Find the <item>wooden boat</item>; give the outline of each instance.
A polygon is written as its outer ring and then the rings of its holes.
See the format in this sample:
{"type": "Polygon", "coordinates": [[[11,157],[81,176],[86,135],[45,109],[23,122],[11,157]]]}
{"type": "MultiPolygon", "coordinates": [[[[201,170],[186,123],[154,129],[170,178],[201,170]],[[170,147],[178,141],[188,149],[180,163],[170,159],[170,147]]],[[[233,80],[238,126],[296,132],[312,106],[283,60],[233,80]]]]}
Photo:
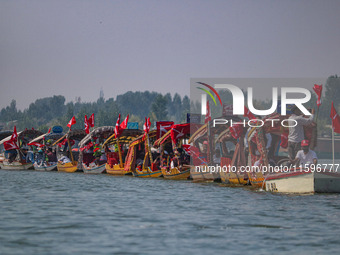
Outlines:
{"type": "Polygon", "coordinates": [[[57,151],[58,157],[60,160],[61,156],[61,155],[66,156],[70,155],[70,158],[71,162],[67,162],[65,163],[59,160],[57,164],[57,167],[58,171],[65,172],[71,172],[82,171],[81,167],[78,166],[78,158],[79,156],[78,149],[75,142],[73,149],[72,147],[71,140],[76,141],[81,141],[86,135],[86,134],[85,130],[69,130],[66,134],[54,143],[53,146],[59,144],[57,143],[61,143],[63,147],[64,145],[63,151],[57,151]]]}
{"type": "MultiPolygon", "coordinates": [[[[166,148],[169,150],[175,151],[179,148],[181,148],[184,143],[189,139],[190,133],[190,123],[181,124],[173,125],[170,130],[159,139],[155,141],[154,146],[156,148],[160,147],[161,161],[161,168],[162,174],[165,179],[181,180],[185,180],[190,179],[190,170],[191,166],[184,163],[178,166],[172,166],[169,158],[166,154],[164,148],[166,148]],[[176,142],[171,138],[173,137],[176,142]]],[[[178,157],[177,155],[174,157],[178,157]]]]}
{"type": "Polygon", "coordinates": [[[127,146],[132,140],[140,135],[141,135],[142,131],[138,129],[124,129],[120,137],[118,138],[115,137],[115,134],[111,135],[104,143],[103,146],[107,146],[112,148],[113,149],[116,145],[117,152],[113,151],[108,152],[106,153],[107,157],[107,162],[105,165],[106,172],[109,174],[116,175],[132,175],[132,170],[127,167],[125,167],[125,157],[123,157],[123,151],[122,147],[125,147],[125,151],[127,150],[127,146]]]}
{"type": "Polygon", "coordinates": [[[98,174],[105,173],[106,171],[106,163],[98,166],[99,165],[92,165],[90,164],[89,166],[83,163],[82,164],[82,169],[84,173],[89,174],[98,174]]]}
{"type": "Polygon", "coordinates": [[[332,171],[325,169],[320,169],[320,171],[313,171],[306,169],[297,169],[279,173],[271,173],[266,176],[264,180],[263,186],[266,191],[284,193],[340,193],[340,173],[332,171]]]}
{"type": "MultiPolygon", "coordinates": [[[[62,131],[62,128],[59,126],[54,126],[52,132],[49,132],[39,136],[30,141],[29,145],[35,143],[39,143],[44,145],[43,147],[47,149],[48,148],[52,148],[52,143],[59,139],[65,135],[62,131]]],[[[47,162],[46,159],[45,154],[43,154],[41,159],[36,155],[33,166],[35,170],[40,171],[52,171],[57,170],[57,161],[55,162],[47,162]]]]}
{"type": "Polygon", "coordinates": [[[46,162],[41,162],[40,164],[36,162],[33,165],[34,169],[38,171],[56,171],[57,169],[57,162],[50,162],[52,163],[46,162]]]}
{"type": "Polygon", "coordinates": [[[96,174],[105,173],[106,171],[107,156],[108,150],[107,146],[108,145],[104,146],[104,151],[102,152],[102,145],[114,132],[114,126],[104,126],[102,127],[98,127],[93,130],[80,141],[79,146],[80,150],[79,157],[79,162],[81,163],[81,167],[84,173],[91,174],[96,174]],[[95,155],[93,149],[96,145],[100,152],[98,155],[95,155]]]}
{"type": "MultiPolygon", "coordinates": [[[[23,148],[26,147],[28,148],[27,144],[33,139],[38,136],[42,134],[42,132],[37,130],[31,129],[26,129],[26,130],[18,132],[17,135],[19,149],[15,151],[17,151],[17,155],[13,162],[6,158],[6,152],[2,158],[2,163],[1,161],[0,165],[2,169],[13,170],[24,170],[33,169],[33,164],[32,160],[28,159],[28,154],[24,157],[23,148]]],[[[11,139],[11,135],[0,141],[0,145],[3,146],[3,143],[10,140],[11,139]]]]}
{"type": "Polygon", "coordinates": [[[141,135],[130,142],[125,164],[125,169],[131,171],[135,177],[146,178],[155,178],[162,177],[162,172],[159,165],[160,164],[156,165],[153,161],[153,157],[151,151],[150,145],[150,141],[152,142],[156,138],[157,130],[153,130],[146,134],[141,135]],[[138,166],[136,164],[137,160],[137,156],[141,156],[140,161],[142,160],[144,162],[138,166]]]}

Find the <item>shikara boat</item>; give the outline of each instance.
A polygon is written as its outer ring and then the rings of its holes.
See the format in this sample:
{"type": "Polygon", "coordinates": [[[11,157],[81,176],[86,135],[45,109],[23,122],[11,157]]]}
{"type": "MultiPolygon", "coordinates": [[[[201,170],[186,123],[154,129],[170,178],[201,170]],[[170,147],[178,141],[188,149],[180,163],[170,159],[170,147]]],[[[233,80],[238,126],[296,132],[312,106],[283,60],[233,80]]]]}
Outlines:
{"type": "Polygon", "coordinates": [[[142,134],[142,131],[138,129],[124,129],[121,135],[117,139],[114,133],[104,142],[103,147],[107,146],[110,150],[110,148],[113,150],[106,153],[107,157],[107,162],[105,165],[106,173],[114,175],[132,175],[132,172],[129,166],[129,164],[125,164],[125,160],[131,160],[131,155],[127,155],[125,158],[123,154],[128,150],[128,145],[131,141],[137,137],[142,134]],[[117,151],[113,151],[114,148],[117,151]]]}
{"type": "MultiPolygon", "coordinates": [[[[49,132],[37,137],[34,139],[30,141],[29,145],[37,143],[42,144],[44,149],[51,148],[53,143],[65,135],[62,131],[62,128],[59,126],[55,126],[57,127],[53,127],[53,131],[49,132]]],[[[57,170],[57,161],[53,162],[48,162],[45,156],[47,156],[43,153],[40,158],[35,156],[35,160],[33,166],[35,170],[40,171],[53,171],[57,170]]]]}
{"type": "Polygon", "coordinates": [[[80,141],[79,146],[80,153],[79,154],[79,163],[84,173],[91,174],[98,174],[106,172],[106,168],[107,158],[106,154],[108,151],[107,144],[104,148],[104,150],[102,153],[102,145],[114,132],[114,126],[104,126],[102,127],[98,127],[93,130],[80,141]],[[97,149],[101,152],[98,154],[97,152],[97,160],[95,156],[93,149],[96,145],[101,148],[97,149]]]}
{"type": "Polygon", "coordinates": [[[65,172],[71,172],[82,171],[81,167],[78,167],[78,160],[79,154],[77,144],[79,143],[76,143],[80,141],[87,135],[85,131],[86,130],[69,130],[66,134],[54,143],[53,146],[59,144],[58,149],[59,148],[63,147],[63,151],[58,150],[57,155],[58,153],[59,159],[57,165],[57,167],[58,171],[65,172]],[[66,162],[60,160],[63,156],[68,158],[70,162],[66,162]],[[71,145],[73,141],[74,145],[71,145]]]}
{"type": "Polygon", "coordinates": [[[179,148],[181,148],[184,143],[189,139],[190,133],[190,123],[181,124],[173,125],[169,131],[162,136],[162,137],[155,141],[154,146],[156,148],[160,148],[161,160],[161,168],[162,174],[165,179],[181,180],[185,180],[190,178],[190,167],[189,162],[186,164],[181,164],[178,166],[171,166],[171,160],[167,154],[165,153],[165,149],[175,151],[179,148]]]}
{"type": "Polygon", "coordinates": [[[150,145],[156,137],[156,130],[152,130],[150,133],[141,135],[130,142],[129,149],[126,160],[125,167],[131,171],[135,177],[146,178],[153,178],[162,177],[162,172],[159,164],[152,163],[154,160],[151,152],[150,145]],[[138,166],[136,165],[137,157],[142,157],[143,163],[138,166]]]}
{"type": "MultiPolygon", "coordinates": [[[[6,157],[6,153],[4,154],[5,158],[0,165],[2,169],[13,170],[23,170],[32,169],[33,167],[33,162],[28,157],[28,153],[25,155],[24,151],[23,153],[23,148],[28,148],[27,144],[33,139],[38,136],[42,134],[42,132],[37,130],[31,129],[26,129],[26,130],[18,132],[17,135],[19,149],[17,150],[17,154],[16,158],[12,161],[6,157]]],[[[0,145],[3,145],[3,143],[10,140],[12,136],[10,135],[0,141],[0,145]]]]}

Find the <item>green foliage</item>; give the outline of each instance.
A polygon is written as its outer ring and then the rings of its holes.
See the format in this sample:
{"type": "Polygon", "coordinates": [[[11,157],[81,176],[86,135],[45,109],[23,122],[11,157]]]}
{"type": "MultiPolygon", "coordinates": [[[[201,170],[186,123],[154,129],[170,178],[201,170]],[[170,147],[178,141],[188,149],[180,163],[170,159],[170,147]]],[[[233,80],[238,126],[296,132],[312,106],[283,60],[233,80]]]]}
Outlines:
{"type": "Polygon", "coordinates": [[[95,102],[70,102],[66,103],[65,97],[60,95],[38,99],[22,112],[17,110],[16,105],[16,101],[12,100],[11,104],[0,111],[0,123],[4,123],[5,129],[12,129],[15,124],[19,130],[32,127],[46,132],[51,126],[59,125],[68,130],[67,124],[74,115],[77,122],[71,129],[84,129],[84,116],[87,115],[88,119],[94,112],[95,120],[95,126],[114,126],[120,112],[123,120],[130,113],[130,122],[138,122],[140,127],[142,127],[146,117],[151,117],[152,122],[159,120],[172,120],[177,123],[186,121],[186,115],[189,111],[189,98],[186,96],[182,99],[179,94],[174,94],[173,100],[169,92],[164,97],[161,93],[147,91],[141,92],[132,92],[130,91],[122,95],[118,95],[115,101],[113,97],[106,100],[101,97],[95,102]]]}

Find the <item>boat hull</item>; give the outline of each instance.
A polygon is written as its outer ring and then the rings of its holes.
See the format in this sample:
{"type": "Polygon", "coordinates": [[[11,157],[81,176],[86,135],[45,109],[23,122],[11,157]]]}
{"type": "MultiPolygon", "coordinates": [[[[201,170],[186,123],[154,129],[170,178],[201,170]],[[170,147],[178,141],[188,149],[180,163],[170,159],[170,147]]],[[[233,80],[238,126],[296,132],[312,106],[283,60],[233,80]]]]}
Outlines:
{"type": "Polygon", "coordinates": [[[315,172],[300,171],[296,172],[279,173],[271,174],[265,177],[264,186],[266,191],[284,193],[340,193],[340,173],[332,172],[328,171],[322,172],[315,172]]]}
{"type": "Polygon", "coordinates": [[[141,171],[140,171],[136,169],[136,171],[132,174],[136,177],[145,178],[157,178],[162,177],[162,171],[160,170],[156,171],[152,171],[149,166],[148,168],[146,168],[141,171]]]}
{"type": "Polygon", "coordinates": [[[53,171],[57,170],[57,163],[49,165],[45,164],[39,165],[35,163],[34,162],[34,166],[33,164],[35,170],[40,171],[53,171]]]}
{"type": "Polygon", "coordinates": [[[212,182],[220,179],[220,174],[217,172],[210,172],[208,168],[204,168],[200,167],[200,169],[197,169],[196,166],[191,166],[190,170],[190,174],[191,178],[194,182],[212,182]]]}
{"type": "Polygon", "coordinates": [[[76,172],[78,170],[77,163],[78,162],[74,162],[74,164],[72,164],[72,162],[67,163],[63,164],[62,164],[58,162],[57,167],[58,171],[63,172],[70,172],[68,173],[76,172]]]}
{"type": "Polygon", "coordinates": [[[168,170],[163,168],[162,167],[162,172],[163,176],[165,179],[180,180],[186,180],[190,178],[190,167],[188,168],[183,168],[181,172],[176,166],[176,168],[172,168],[168,170]]]}
{"type": "Polygon", "coordinates": [[[106,171],[105,166],[106,168],[105,164],[99,166],[91,167],[87,166],[84,164],[82,164],[83,169],[84,173],[89,174],[100,174],[105,172],[106,171]]]}
{"type": "Polygon", "coordinates": [[[15,161],[14,161],[11,163],[10,163],[7,161],[3,161],[1,165],[1,169],[10,170],[26,170],[33,169],[33,163],[23,163],[15,161]]]}
{"type": "Polygon", "coordinates": [[[121,167],[118,165],[113,165],[112,167],[108,164],[106,162],[105,167],[106,171],[108,174],[115,175],[132,175],[132,172],[129,170],[124,170],[124,166],[122,167],[121,167]]]}

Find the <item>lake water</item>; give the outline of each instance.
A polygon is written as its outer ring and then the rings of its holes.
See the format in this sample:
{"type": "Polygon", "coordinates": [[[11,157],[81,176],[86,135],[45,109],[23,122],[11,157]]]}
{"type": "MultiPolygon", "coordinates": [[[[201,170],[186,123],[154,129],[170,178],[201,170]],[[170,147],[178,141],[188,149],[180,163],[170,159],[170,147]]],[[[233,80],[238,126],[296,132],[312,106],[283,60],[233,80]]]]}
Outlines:
{"type": "Polygon", "coordinates": [[[333,254],[338,254],[340,249],[340,194],[303,195],[282,195],[252,190],[248,188],[232,188],[217,184],[200,184],[187,181],[169,181],[162,179],[142,179],[130,177],[118,177],[106,175],[86,175],[82,173],[72,173],[0,170],[0,254],[190,254],[333,254]]]}

